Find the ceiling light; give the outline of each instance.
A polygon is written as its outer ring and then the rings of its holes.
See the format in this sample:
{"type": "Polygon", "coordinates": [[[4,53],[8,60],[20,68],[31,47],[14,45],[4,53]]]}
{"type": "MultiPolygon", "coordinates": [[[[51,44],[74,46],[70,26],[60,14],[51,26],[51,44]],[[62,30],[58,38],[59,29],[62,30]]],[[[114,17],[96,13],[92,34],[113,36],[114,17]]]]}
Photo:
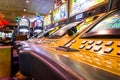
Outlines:
{"type": "Polygon", "coordinates": [[[23,11],[27,11],[26,7],[25,9],[24,7],[23,11]]]}
{"type": "Polygon", "coordinates": [[[26,1],[26,3],[29,3],[31,1],[27,0],[26,1]]]}

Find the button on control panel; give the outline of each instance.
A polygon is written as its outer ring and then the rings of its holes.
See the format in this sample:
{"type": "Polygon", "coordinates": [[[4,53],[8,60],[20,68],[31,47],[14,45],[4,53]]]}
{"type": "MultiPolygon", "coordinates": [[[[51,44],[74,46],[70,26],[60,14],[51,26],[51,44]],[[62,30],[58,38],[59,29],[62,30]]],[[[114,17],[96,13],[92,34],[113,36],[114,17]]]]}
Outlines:
{"type": "Polygon", "coordinates": [[[94,51],[99,51],[103,48],[100,46],[95,46],[94,49],[94,51]]]}
{"type": "Polygon", "coordinates": [[[88,41],[85,40],[84,42],[83,40],[81,44],[84,44],[88,41]]]}
{"type": "Polygon", "coordinates": [[[120,55],[120,49],[117,53],[117,55],[120,55]]]}
{"type": "Polygon", "coordinates": [[[89,41],[88,44],[89,45],[93,44],[95,42],[93,41],[89,41]]]}
{"type": "Polygon", "coordinates": [[[104,53],[108,53],[112,52],[113,48],[106,48],[104,51],[104,53]]]}
{"type": "Polygon", "coordinates": [[[100,40],[101,41],[97,41],[96,44],[96,45],[100,45],[104,42],[100,40]]]}
{"type": "Polygon", "coordinates": [[[88,46],[87,45],[86,50],[90,50],[92,47],[93,46],[88,46]]]}
{"type": "Polygon", "coordinates": [[[120,43],[116,46],[119,47],[120,47],[120,43]]]}
{"type": "Polygon", "coordinates": [[[82,49],[86,46],[84,45],[82,45],[78,48],[81,49],[82,49]]]}
{"type": "Polygon", "coordinates": [[[113,41],[109,41],[104,45],[107,46],[111,46],[114,42],[113,41]]]}

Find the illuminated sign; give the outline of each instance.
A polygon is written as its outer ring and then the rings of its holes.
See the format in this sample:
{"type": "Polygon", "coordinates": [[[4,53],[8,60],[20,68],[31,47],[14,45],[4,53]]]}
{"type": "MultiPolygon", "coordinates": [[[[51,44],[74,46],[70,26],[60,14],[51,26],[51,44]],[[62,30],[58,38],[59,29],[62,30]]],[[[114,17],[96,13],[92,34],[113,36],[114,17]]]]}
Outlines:
{"type": "Polygon", "coordinates": [[[68,18],[67,3],[64,4],[58,8],[53,11],[53,23],[57,22],[61,20],[63,20],[67,18],[68,18]]]}
{"type": "Polygon", "coordinates": [[[51,15],[48,15],[44,17],[44,26],[51,24],[51,15]]]}
{"type": "Polygon", "coordinates": [[[71,0],[71,10],[70,8],[71,12],[70,10],[70,16],[72,16],[79,13],[83,12],[90,9],[91,8],[95,6],[97,6],[102,3],[108,2],[108,0],[78,0],[74,1],[76,0],[71,0]]]}

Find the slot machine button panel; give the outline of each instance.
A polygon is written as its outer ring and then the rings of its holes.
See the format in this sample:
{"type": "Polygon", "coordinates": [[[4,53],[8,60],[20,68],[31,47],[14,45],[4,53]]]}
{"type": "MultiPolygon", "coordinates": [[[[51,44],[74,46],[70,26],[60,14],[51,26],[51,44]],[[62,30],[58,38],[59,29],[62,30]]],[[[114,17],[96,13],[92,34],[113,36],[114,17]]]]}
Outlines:
{"type": "Polygon", "coordinates": [[[87,41],[85,40],[80,43],[83,44],[87,43],[87,41]]]}
{"type": "Polygon", "coordinates": [[[88,50],[92,49],[93,46],[88,46],[87,45],[86,50],[88,50]]]}
{"type": "Polygon", "coordinates": [[[106,48],[104,51],[104,53],[108,53],[112,52],[113,48],[106,48]]]}
{"type": "Polygon", "coordinates": [[[94,52],[95,50],[96,52],[101,50],[103,48],[100,46],[95,46],[94,48],[94,52]]]}
{"type": "Polygon", "coordinates": [[[86,46],[84,45],[82,45],[78,48],[81,49],[82,49],[86,46]]]}
{"type": "Polygon", "coordinates": [[[111,41],[107,41],[109,42],[106,42],[105,46],[110,46],[115,42],[111,41]]]}
{"type": "Polygon", "coordinates": [[[88,44],[89,45],[93,44],[95,42],[93,41],[89,41],[88,44]]]}
{"type": "Polygon", "coordinates": [[[98,41],[97,40],[96,45],[100,45],[104,42],[102,41],[98,41]]]}

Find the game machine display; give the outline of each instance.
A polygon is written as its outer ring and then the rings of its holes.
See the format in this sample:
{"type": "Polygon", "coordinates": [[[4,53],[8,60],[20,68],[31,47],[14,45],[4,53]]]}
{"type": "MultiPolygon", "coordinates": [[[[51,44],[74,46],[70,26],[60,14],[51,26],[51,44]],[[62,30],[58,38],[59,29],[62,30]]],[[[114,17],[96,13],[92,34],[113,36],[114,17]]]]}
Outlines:
{"type": "Polygon", "coordinates": [[[43,21],[39,19],[38,19],[36,20],[35,20],[33,24],[34,24],[33,29],[33,36],[34,36],[38,34],[43,32],[43,21]]]}
{"type": "MultiPolygon", "coordinates": [[[[82,1],[80,4],[80,1],[76,0],[79,2],[74,2],[74,0],[71,1],[72,7],[71,5],[69,24],[68,24],[57,31],[53,34],[48,37],[49,38],[53,39],[51,41],[50,43],[50,41],[46,41],[47,44],[48,42],[50,46],[53,47],[61,46],[66,43],[71,39],[74,37],[78,36],[76,35],[81,33],[86,29],[92,24],[96,21],[100,19],[105,13],[102,12],[105,12],[107,11],[108,1],[108,0],[97,1],[93,0],[93,2],[91,2],[91,5],[83,10],[81,10],[77,12],[75,7],[79,7],[77,5],[81,4],[81,7],[80,9],[84,7],[82,6],[85,6],[86,2],[85,4],[82,4],[82,1]],[[100,10],[102,8],[104,8],[101,6],[105,6],[104,7],[105,10],[101,11],[100,10]],[[99,13],[104,13],[102,14],[99,13]],[[98,10],[99,9],[99,12],[98,10]]],[[[74,44],[74,41],[73,42],[74,44]]]]}
{"type": "Polygon", "coordinates": [[[10,45],[14,44],[14,36],[15,38],[14,34],[14,30],[1,29],[0,30],[0,43],[4,45],[10,45]]]}
{"type": "MultiPolygon", "coordinates": [[[[98,71],[102,72],[101,73],[97,73],[99,76],[102,74],[104,75],[105,80],[119,80],[120,74],[120,59],[119,61],[120,55],[120,48],[119,50],[120,44],[120,40],[119,38],[120,34],[119,29],[120,31],[120,10],[119,10],[120,8],[119,4],[120,2],[119,0],[113,0],[113,3],[112,7],[117,6],[116,9],[112,10],[108,12],[105,15],[100,21],[98,21],[89,28],[82,34],[77,37],[70,42],[65,45],[64,47],[69,47],[71,49],[79,50],[79,52],[71,52],[70,54],[66,53],[63,55],[67,54],[67,56],[68,56],[74,60],[85,63],[85,64],[89,65],[94,68],[95,67],[97,68],[95,72],[94,72],[95,74],[97,70],[98,71]],[[74,43],[71,42],[74,41],[74,43]],[[118,7],[119,9],[117,9],[118,7]],[[111,75],[111,79],[110,77],[111,75]]],[[[86,71],[89,73],[90,70],[86,71]]]]}
{"type": "Polygon", "coordinates": [[[18,30],[18,34],[17,38],[20,38],[20,36],[22,40],[22,38],[26,40],[27,39],[30,37],[30,22],[28,18],[20,18],[18,21],[18,28],[17,32],[18,30]]]}

